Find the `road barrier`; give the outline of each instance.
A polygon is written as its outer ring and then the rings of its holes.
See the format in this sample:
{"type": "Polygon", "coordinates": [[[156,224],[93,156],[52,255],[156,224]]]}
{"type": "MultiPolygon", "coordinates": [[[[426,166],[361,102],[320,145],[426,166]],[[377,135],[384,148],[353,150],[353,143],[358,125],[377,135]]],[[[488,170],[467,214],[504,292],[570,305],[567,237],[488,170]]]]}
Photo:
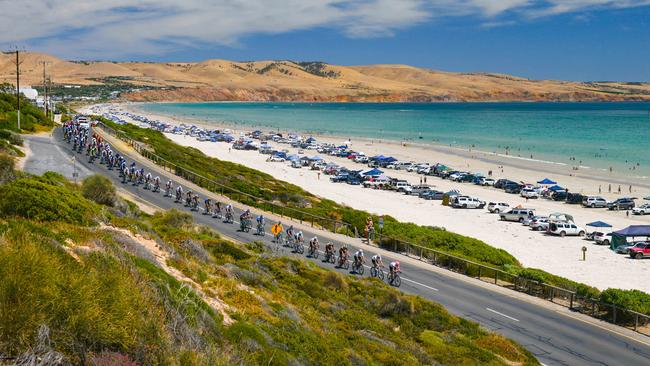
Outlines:
{"type": "MultiPolygon", "coordinates": [[[[634,331],[650,337],[650,316],[614,305],[578,295],[573,291],[512,274],[502,270],[488,266],[431,248],[389,237],[384,236],[373,243],[384,249],[397,253],[486,282],[543,299],[568,308],[572,310],[634,331]]],[[[294,208],[283,206],[224,185],[173,163],[155,154],[146,145],[129,137],[124,133],[99,122],[98,125],[106,132],[125,142],[141,155],[170,172],[210,191],[221,194],[241,203],[256,207],[280,216],[298,220],[302,223],[307,221],[312,226],[349,236],[358,237],[358,230],[353,224],[316,215],[294,208]]]]}

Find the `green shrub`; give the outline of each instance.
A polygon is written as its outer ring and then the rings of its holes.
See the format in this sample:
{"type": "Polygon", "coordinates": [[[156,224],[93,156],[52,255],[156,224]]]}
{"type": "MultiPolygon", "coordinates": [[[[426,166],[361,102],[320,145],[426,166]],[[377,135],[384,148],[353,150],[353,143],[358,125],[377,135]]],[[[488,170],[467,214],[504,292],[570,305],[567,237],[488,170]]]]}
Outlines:
{"type": "Polygon", "coordinates": [[[6,130],[0,130],[0,139],[4,139],[8,141],[9,143],[13,145],[22,146],[24,141],[20,135],[12,131],[6,130]]]}
{"type": "Polygon", "coordinates": [[[104,176],[95,174],[84,179],[81,186],[81,190],[84,197],[97,203],[108,206],[114,206],[116,202],[117,198],[116,190],[111,181],[104,176]]]}
{"type": "Polygon", "coordinates": [[[641,291],[636,290],[607,289],[600,294],[599,300],[606,303],[611,303],[624,308],[645,314],[650,314],[650,295],[641,291]]]}
{"type": "Polygon", "coordinates": [[[80,194],[64,185],[53,182],[45,178],[21,178],[0,186],[0,215],[7,217],[21,217],[38,221],[60,221],[85,225],[92,224],[101,211],[99,207],[87,200],[80,194]]]}
{"type": "Polygon", "coordinates": [[[4,184],[14,179],[16,175],[15,172],[15,162],[13,158],[5,154],[0,153],[0,185],[4,184]]]}

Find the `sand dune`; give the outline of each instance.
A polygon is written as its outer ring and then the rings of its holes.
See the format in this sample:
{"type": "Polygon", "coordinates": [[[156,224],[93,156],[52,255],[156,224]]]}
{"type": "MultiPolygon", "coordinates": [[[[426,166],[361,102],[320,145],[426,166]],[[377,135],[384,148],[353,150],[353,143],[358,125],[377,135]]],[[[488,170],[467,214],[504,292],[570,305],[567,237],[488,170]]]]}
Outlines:
{"type": "MultiPolygon", "coordinates": [[[[339,66],[316,62],[270,61],[235,62],[216,59],[190,63],[177,62],[157,63],[146,62],[68,61],[41,53],[23,53],[22,76],[24,85],[39,85],[42,81],[42,67],[38,62],[46,61],[55,84],[101,84],[118,80],[125,83],[161,87],[129,94],[124,97],[132,101],[205,101],[220,100],[303,101],[589,101],[650,100],[650,83],[595,82],[591,83],[546,80],[534,80],[502,74],[478,73],[456,73],[431,70],[404,65],[339,66]]],[[[0,55],[0,81],[14,82],[15,68],[12,62],[12,55],[0,55]]]]}

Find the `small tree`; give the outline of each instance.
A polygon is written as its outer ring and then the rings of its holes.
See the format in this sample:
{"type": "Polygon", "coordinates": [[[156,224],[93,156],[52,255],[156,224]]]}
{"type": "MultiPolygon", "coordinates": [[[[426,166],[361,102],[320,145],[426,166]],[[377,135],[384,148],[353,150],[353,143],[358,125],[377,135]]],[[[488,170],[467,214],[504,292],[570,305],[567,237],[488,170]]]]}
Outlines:
{"type": "Polygon", "coordinates": [[[83,180],[82,185],[82,193],[84,197],[99,204],[110,206],[114,206],[116,202],[117,198],[116,190],[111,181],[103,175],[91,175],[83,180]]]}

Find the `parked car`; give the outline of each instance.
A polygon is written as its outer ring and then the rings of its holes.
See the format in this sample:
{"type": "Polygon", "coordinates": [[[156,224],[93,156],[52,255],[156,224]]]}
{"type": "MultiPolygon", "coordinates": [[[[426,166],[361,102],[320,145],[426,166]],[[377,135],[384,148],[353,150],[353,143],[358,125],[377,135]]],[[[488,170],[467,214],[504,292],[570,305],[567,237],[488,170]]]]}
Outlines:
{"type": "Polygon", "coordinates": [[[354,160],[355,162],[360,163],[368,163],[369,159],[367,156],[356,156],[354,160]]]}
{"type": "Polygon", "coordinates": [[[532,220],[529,226],[534,231],[547,231],[549,226],[549,219],[546,217],[539,217],[538,219],[532,220]]]}
{"type": "Polygon", "coordinates": [[[507,193],[515,194],[519,194],[521,192],[522,188],[522,187],[520,184],[516,183],[509,183],[504,186],[504,191],[507,193]]]}
{"type": "Polygon", "coordinates": [[[275,156],[269,156],[271,157],[267,158],[267,161],[272,162],[284,162],[285,160],[285,158],[279,156],[273,155],[275,156]]]}
{"type": "Polygon", "coordinates": [[[431,187],[427,185],[417,185],[413,186],[409,186],[404,188],[404,192],[407,194],[412,195],[417,195],[419,196],[420,194],[431,190],[431,187]]]}
{"type": "Polygon", "coordinates": [[[555,201],[565,201],[567,198],[567,192],[563,191],[556,191],[558,192],[553,192],[551,196],[551,199],[555,201]]]}
{"type": "Polygon", "coordinates": [[[650,204],[643,204],[642,206],[636,207],[633,208],[632,213],[636,215],[643,215],[650,214],[650,204]]]}
{"type": "Polygon", "coordinates": [[[524,220],[522,223],[525,226],[530,226],[533,221],[537,220],[546,219],[548,222],[548,217],[544,216],[539,216],[535,215],[524,220]]]}
{"type": "Polygon", "coordinates": [[[497,214],[508,209],[509,208],[509,204],[508,203],[500,202],[490,202],[487,207],[488,211],[492,213],[497,213],[497,214]]]}
{"type": "Polygon", "coordinates": [[[629,198],[619,198],[614,201],[610,202],[607,203],[607,208],[610,210],[629,210],[634,208],[635,207],[635,203],[633,199],[629,198]]]}
{"type": "Polygon", "coordinates": [[[506,221],[513,221],[522,223],[526,218],[534,216],[534,210],[532,209],[518,208],[514,208],[507,212],[500,214],[500,219],[506,221]]]}
{"type": "Polygon", "coordinates": [[[597,196],[588,196],[583,198],[582,204],[584,207],[595,208],[599,207],[602,208],[607,207],[607,202],[603,197],[597,196]]]}
{"type": "Polygon", "coordinates": [[[650,256],[650,243],[644,243],[635,246],[629,249],[629,254],[631,258],[640,259],[641,259],[647,256],[650,256]]]}
{"type": "Polygon", "coordinates": [[[596,244],[609,246],[611,241],[611,233],[594,232],[593,239],[596,244]]]}
{"type": "Polygon", "coordinates": [[[648,243],[644,242],[634,242],[632,243],[628,243],[623,245],[619,245],[615,250],[616,253],[621,254],[628,254],[632,248],[643,245],[644,246],[648,243]]]}
{"type": "Polygon", "coordinates": [[[494,186],[495,184],[495,180],[491,178],[487,178],[483,177],[479,179],[476,184],[478,185],[487,186],[494,186]]]}
{"type": "Polygon", "coordinates": [[[547,231],[548,233],[556,235],[563,237],[567,235],[574,236],[584,236],[586,232],[584,229],[571,222],[551,222],[547,231]]]}
{"type": "Polygon", "coordinates": [[[575,193],[569,193],[567,194],[566,203],[571,204],[581,204],[583,201],[585,196],[581,195],[583,194],[575,193]]]}
{"type": "Polygon", "coordinates": [[[521,189],[520,195],[523,197],[535,199],[539,198],[539,193],[537,192],[533,189],[529,188],[524,188],[526,189],[521,189]]]}
{"type": "Polygon", "coordinates": [[[499,179],[495,182],[494,187],[496,188],[503,189],[506,184],[511,182],[513,183],[517,183],[512,181],[511,181],[507,179],[499,179]]]}
{"type": "Polygon", "coordinates": [[[480,209],[485,207],[485,202],[480,200],[476,198],[465,196],[455,196],[452,201],[452,207],[457,208],[463,208],[480,209]]]}
{"type": "Polygon", "coordinates": [[[402,192],[400,193],[406,192],[406,190],[411,188],[411,185],[406,181],[397,181],[392,188],[398,192],[402,192]]]}
{"type": "Polygon", "coordinates": [[[330,177],[330,181],[336,183],[345,182],[348,180],[349,176],[349,174],[345,173],[338,173],[340,174],[330,177]]]}
{"type": "Polygon", "coordinates": [[[419,195],[419,197],[424,199],[427,200],[442,200],[444,195],[444,192],[434,190],[430,190],[424,192],[419,195]]]}

